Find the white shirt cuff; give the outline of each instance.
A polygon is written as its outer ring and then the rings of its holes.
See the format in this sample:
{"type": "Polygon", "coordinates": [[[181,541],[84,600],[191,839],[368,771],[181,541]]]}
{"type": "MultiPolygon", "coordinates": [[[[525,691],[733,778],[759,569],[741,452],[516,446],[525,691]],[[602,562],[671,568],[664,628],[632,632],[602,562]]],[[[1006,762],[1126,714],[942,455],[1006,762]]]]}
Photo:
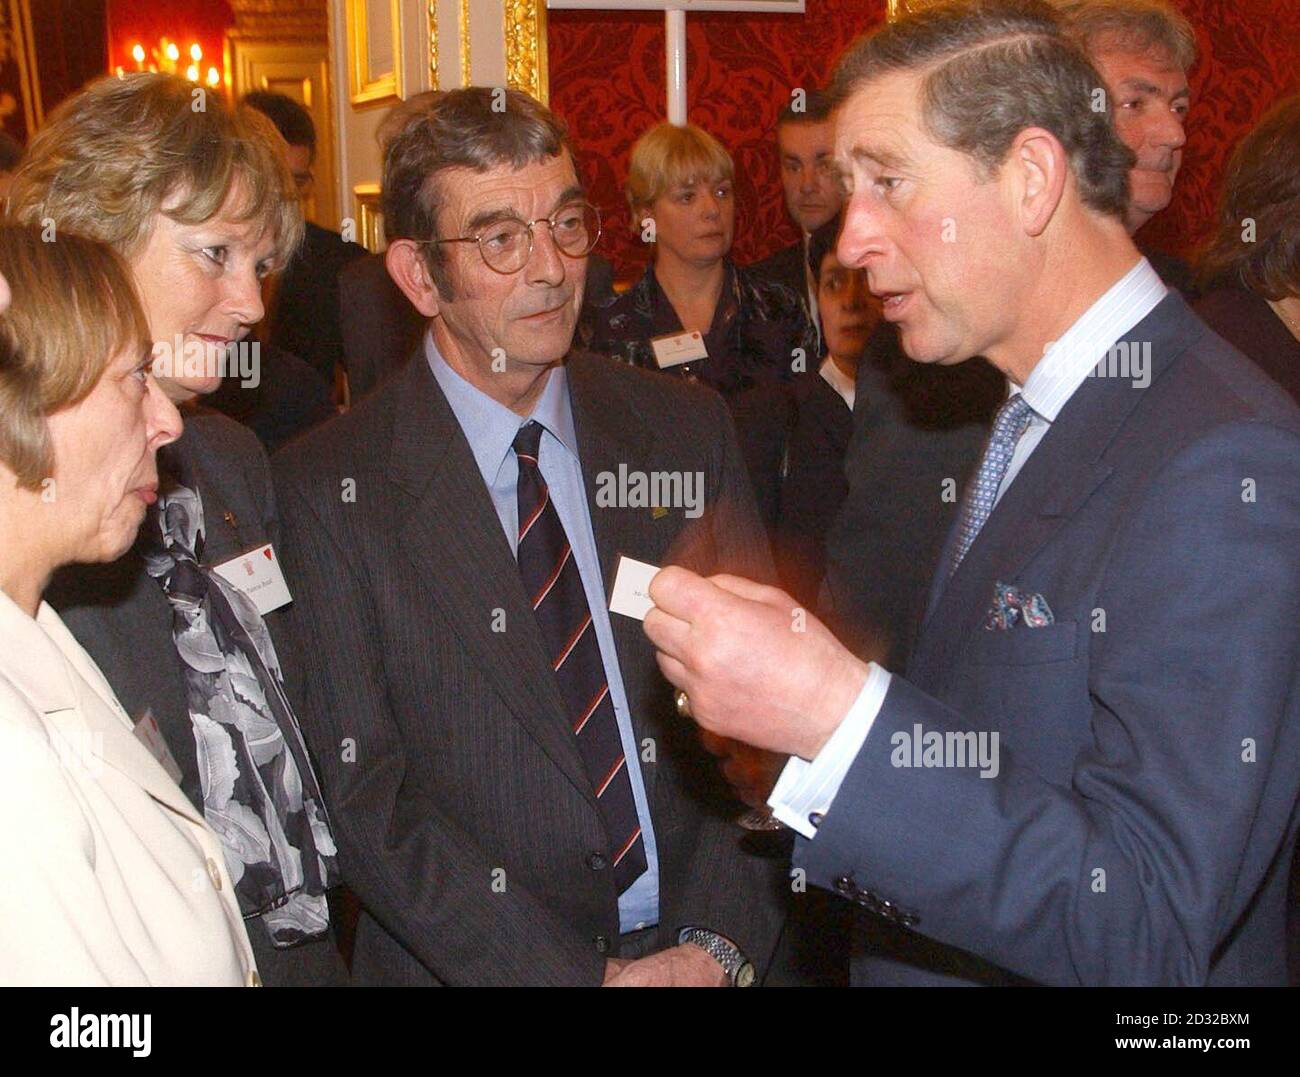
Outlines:
{"type": "Polygon", "coordinates": [[[842,783],[858,754],[882,706],[891,681],[890,673],[874,662],[869,664],[866,682],[851,709],[811,763],[796,756],[791,758],[782,772],[768,800],[774,817],[806,838],[814,839],[818,830],[809,817],[827,814],[842,783]]]}

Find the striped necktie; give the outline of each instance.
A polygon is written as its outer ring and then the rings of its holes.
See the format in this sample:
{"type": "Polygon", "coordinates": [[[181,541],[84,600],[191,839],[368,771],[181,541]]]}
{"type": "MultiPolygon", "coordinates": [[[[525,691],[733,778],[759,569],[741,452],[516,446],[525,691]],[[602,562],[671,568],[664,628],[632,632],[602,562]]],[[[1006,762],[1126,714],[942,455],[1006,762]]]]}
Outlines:
{"type": "Polygon", "coordinates": [[[1032,415],[1032,409],[1021,393],[1016,393],[1006,400],[995,416],[992,432],[975,478],[968,488],[962,506],[957,540],[948,569],[949,578],[956,571],[993,510],[998,493],[1019,441],[1027,427],[1032,415]]]}
{"type": "Polygon", "coordinates": [[[539,448],[543,427],[533,420],[522,426],[512,444],[518,460],[518,562],[525,592],[537,618],[558,682],[579,751],[599,803],[612,851],[610,858],[619,895],[647,870],[645,848],[619,730],[590,609],[573,552],[539,466],[539,448]]]}

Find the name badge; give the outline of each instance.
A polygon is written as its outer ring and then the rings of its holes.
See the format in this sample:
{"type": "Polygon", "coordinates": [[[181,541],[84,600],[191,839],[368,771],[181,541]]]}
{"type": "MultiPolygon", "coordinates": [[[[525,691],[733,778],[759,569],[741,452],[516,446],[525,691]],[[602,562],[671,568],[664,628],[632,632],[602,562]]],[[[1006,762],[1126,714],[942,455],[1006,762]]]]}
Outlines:
{"type": "Polygon", "coordinates": [[[160,764],[179,786],[182,779],[182,772],[163,736],[151,711],[147,709],[143,715],[134,725],[134,735],[160,764]]]}
{"type": "Polygon", "coordinates": [[[252,600],[260,614],[265,615],[289,603],[292,599],[271,543],[261,547],[245,553],[213,567],[213,571],[252,600]]]}
{"type": "Polygon", "coordinates": [[[659,368],[664,369],[689,362],[708,358],[708,353],[702,334],[696,331],[654,338],[650,341],[659,368]]]}
{"type": "Polygon", "coordinates": [[[620,555],[609,607],[611,611],[642,621],[654,604],[649,595],[649,585],[659,570],[658,566],[636,560],[625,555],[620,555]]]}

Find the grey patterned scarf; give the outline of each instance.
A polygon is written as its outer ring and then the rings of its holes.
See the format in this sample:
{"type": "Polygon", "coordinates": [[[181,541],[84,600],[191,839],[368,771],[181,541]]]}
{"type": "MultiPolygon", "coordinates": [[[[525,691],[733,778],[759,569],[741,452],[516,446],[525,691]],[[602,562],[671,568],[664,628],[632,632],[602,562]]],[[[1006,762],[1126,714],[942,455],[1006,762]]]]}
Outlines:
{"type": "Polygon", "coordinates": [[[158,580],[173,609],[173,637],[182,662],[189,710],[195,736],[205,819],[220,838],[243,916],[261,920],[277,948],[325,934],[330,923],[325,891],[338,882],[335,846],[324,805],[293,710],[284,692],[278,659],[267,627],[251,600],[201,562],[204,527],[202,502],[196,491],[181,485],[166,486],[142,531],[140,547],[149,575],[158,580]]]}

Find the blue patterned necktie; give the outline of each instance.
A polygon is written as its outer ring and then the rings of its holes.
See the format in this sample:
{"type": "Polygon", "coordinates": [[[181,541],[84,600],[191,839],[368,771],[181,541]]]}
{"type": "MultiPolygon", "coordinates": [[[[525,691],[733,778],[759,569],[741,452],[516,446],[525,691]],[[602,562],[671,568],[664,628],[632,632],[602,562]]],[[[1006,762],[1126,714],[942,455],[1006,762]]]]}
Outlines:
{"type": "Polygon", "coordinates": [[[999,490],[1018,444],[1031,419],[1032,409],[1021,393],[1016,393],[1001,406],[995,417],[992,432],[977,473],[963,500],[957,540],[948,569],[949,578],[956,571],[993,510],[999,490]]]}

